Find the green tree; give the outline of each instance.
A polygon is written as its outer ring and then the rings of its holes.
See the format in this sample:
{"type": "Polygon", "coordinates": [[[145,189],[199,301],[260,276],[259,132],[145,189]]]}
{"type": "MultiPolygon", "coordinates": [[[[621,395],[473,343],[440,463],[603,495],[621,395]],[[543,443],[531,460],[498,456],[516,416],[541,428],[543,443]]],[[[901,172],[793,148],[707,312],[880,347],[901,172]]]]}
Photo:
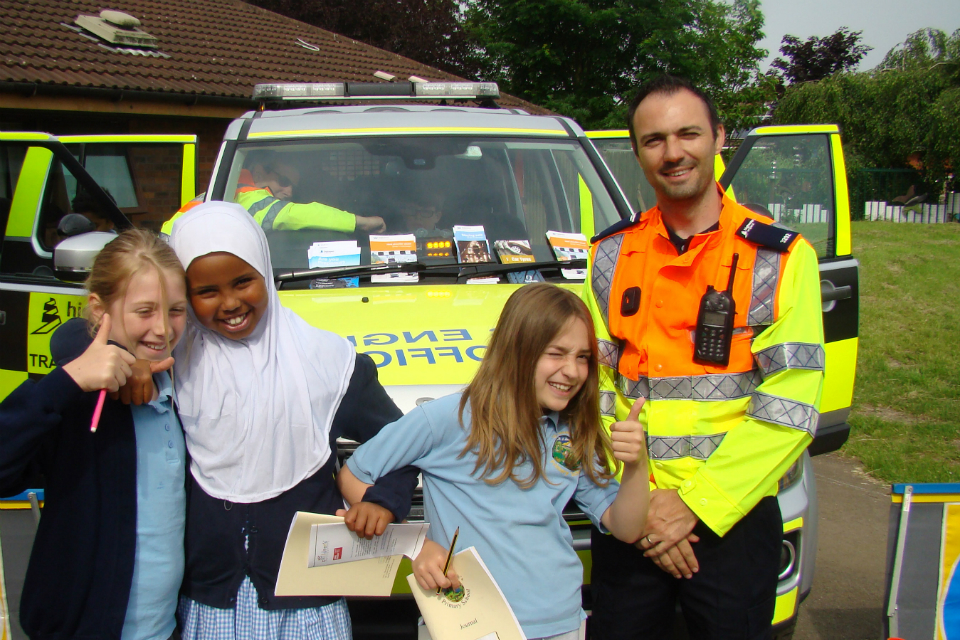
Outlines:
{"type": "Polygon", "coordinates": [[[833,34],[822,38],[811,36],[805,42],[792,35],[784,35],[780,49],[785,58],[776,58],[770,66],[780,71],[789,84],[821,80],[838,72],[853,70],[873,47],[860,44],[862,31],[851,32],[847,27],[842,27],[833,34]]]}
{"type": "Polygon", "coordinates": [[[960,81],[960,30],[955,31],[951,36],[941,30],[927,27],[910,34],[904,42],[889,51],[877,69],[902,71],[924,69],[943,66],[954,82],[960,81]]]}
{"type": "Polygon", "coordinates": [[[877,69],[862,73],[837,74],[820,81],[793,85],[787,88],[775,111],[775,122],[786,124],[829,122],[839,124],[843,133],[849,168],[902,168],[919,164],[927,182],[940,185],[960,164],[960,85],[956,70],[960,45],[960,29],[948,37],[935,30],[923,30],[911,35],[905,44],[893,49],[877,69]],[[936,48],[929,46],[931,42],[940,44],[936,48]]]}
{"type": "Polygon", "coordinates": [[[762,98],[744,101],[737,98],[742,91],[757,87],[759,62],[767,53],[756,46],[762,36],[763,17],[757,0],[734,0],[733,4],[712,0],[474,0],[467,10],[467,28],[476,46],[475,61],[482,77],[498,81],[504,90],[578,120],[585,127],[622,127],[626,104],[641,83],[665,72],[686,76],[715,96],[724,116],[734,118],[733,127],[765,110],[762,98]]]}
{"type": "Polygon", "coordinates": [[[462,76],[473,76],[477,70],[466,63],[471,59],[471,49],[464,30],[460,3],[452,0],[250,0],[255,5],[418,61],[462,76]]]}

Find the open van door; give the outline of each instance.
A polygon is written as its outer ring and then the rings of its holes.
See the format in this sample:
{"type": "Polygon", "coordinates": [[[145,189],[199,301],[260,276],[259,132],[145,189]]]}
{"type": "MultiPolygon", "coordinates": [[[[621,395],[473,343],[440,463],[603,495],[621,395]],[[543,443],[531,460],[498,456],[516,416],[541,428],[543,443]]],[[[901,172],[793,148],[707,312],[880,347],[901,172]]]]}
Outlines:
{"type": "Polygon", "coordinates": [[[858,262],[852,254],[849,205],[845,167],[839,131],[837,125],[790,125],[761,127],[750,132],[739,147],[720,180],[722,187],[733,192],[739,203],[766,211],[775,222],[801,233],[815,247],[819,260],[825,343],[825,375],[816,437],[809,448],[811,456],[836,450],[847,440],[858,347],[858,262]]]}
{"type": "Polygon", "coordinates": [[[54,367],[49,352],[49,338],[58,325],[81,312],[83,287],[56,279],[53,269],[53,248],[62,239],[57,230],[60,221],[70,213],[84,214],[108,228],[121,229],[131,225],[156,227],[196,193],[196,135],[155,135],[53,136],[45,133],[0,132],[0,229],[3,233],[0,249],[0,343],[0,400],[30,375],[43,375],[54,367]]]}
{"type": "MultiPolygon", "coordinates": [[[[119,230],[133,225],[160,228],[160,223],[196,194],[196,135],[55,136],[31,132],[0,132],[0,269],[0,401],[25,380],[45,375],[54,367],[49,348],[51,335],[62,322],[80,315],[86,296],[81,283],[58,280],[54,273],[53,252],[63,237],[57,228],[67,214],[81,214],[79,232],[97,226],[119,230]]],[[[0,556],[0,640],[24,639],[18,616],[20,593],[36,525],[26,494],[0,500],[0,531],[5,559],[0,556]]],[[[42,503],[43,489],[31,489],[42,503]]]]}

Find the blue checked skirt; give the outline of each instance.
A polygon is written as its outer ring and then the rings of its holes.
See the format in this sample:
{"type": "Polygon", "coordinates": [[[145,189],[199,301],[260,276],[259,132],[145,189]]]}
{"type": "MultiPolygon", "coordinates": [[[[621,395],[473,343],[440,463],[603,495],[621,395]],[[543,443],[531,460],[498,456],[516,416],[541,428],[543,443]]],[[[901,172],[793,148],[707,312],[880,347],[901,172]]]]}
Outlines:
{"type": "Polygon", "coordinates": [[[257,604],[258,594],[250,579],[246,577],[239,588],[235,609],[221,609],[204,605],[186,597],[180,597],[177,614],[181,624],[181,640],[352,640],[352,625],[346,602],[343,598],[325,606],[305,609],[263,610],[257,604]]]}

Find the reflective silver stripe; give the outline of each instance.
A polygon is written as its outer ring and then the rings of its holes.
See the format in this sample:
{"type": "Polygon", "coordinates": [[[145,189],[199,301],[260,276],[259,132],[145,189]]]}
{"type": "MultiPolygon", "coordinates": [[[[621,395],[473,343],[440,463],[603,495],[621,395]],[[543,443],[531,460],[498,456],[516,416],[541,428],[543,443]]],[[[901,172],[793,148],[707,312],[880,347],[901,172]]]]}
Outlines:
{"type": "Polygon", "coordinates": [[[265,230],[271,230],[273,227],[273,223],[280,212],[288,203],[277,199],[268,210],[266,215],[261,223],[261,227],[265,230]]]}
{"type": "Polygon", "coordinates": [[[611,391],[600,391],[599,403],[600,405],[600,413],[604,416],[615,417],[615,411],[616,393],[611,391]]]}
{"type": "Polygon", "coordinates": [[[610,341],[599,339],[598,338],[599,364],[612,368],[616,368],[619,360],[619,350],[618,345],[610,341]]]}
{"type": "Polygon", "coordinates": [[[813,343],[783,343],[766,348],[755,354],[755,359],[762,373],[765,378],[776,372],[786,369],[824,370],[824,350],[822,345],[813,343]]]}
{"type": "Polygon", "coordinates": [[[706,460],[719,446],[726,434],[722,433],[709,436],[681,436],[677,437],[659,436],[647,436],[647,445],[650,458],[656,460],[670,460],[688,457],[700,460],[706,460]]]}
{"type": "Polygon", "coordinates": [[[248,212],[252,215],[256,216],[257,213],[274,203],[279,201],[277,199],[266,196],[254,203],[248,208],[248,212]]]}
{"type": "Polygon", "coordinates": [[[747,412],[748,416],[764,421],[807,432],[812,436],[815,435],[818,418],[818,412],[812,405],[762,393],[753,393],[747,412]]]}
{"type": "Polygon", "coordinates": [[[758,369],[754,369],[748,372],[733,374],[712,374],[697,376],[653,378],[643,378],[635,382],[618,373],[616,381],[618,387],[625,396],[636,399],[641,397],[654,400],[667,399],[709,400],[718,401],[735,399],[749,396],[763,380],[758,369]]]}
{"type": "Polygon", "coordinates": [[[751,326],[766,325],[772,324],[774,320],[774,308],[775,296],[779,274],[780,252],[760,247],[757,251],[753,277],[753,290],[749,313],[747,319],[747,324],[751,326]]]}
{"type": "Polygon", "coordinates": [[[624,234],[617,234],[604,239],[597,245],[591,275],[591,285],[593,293],[605,323],[609,325],[609,296],[624,234]]]}

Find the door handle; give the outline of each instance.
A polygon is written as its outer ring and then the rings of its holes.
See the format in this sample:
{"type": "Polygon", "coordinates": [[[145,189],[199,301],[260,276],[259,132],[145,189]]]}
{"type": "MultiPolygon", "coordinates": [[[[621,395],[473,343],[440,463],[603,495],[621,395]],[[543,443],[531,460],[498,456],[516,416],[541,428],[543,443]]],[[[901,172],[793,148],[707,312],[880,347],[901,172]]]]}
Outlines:
{"type": "Polygon", "coordinates": [[[820,280],[822,307],[823,314],[832,311],[836,304],[836,301],[852,298],[852,285],[846,285],[837,287],[829,280],[820,280]]]}

